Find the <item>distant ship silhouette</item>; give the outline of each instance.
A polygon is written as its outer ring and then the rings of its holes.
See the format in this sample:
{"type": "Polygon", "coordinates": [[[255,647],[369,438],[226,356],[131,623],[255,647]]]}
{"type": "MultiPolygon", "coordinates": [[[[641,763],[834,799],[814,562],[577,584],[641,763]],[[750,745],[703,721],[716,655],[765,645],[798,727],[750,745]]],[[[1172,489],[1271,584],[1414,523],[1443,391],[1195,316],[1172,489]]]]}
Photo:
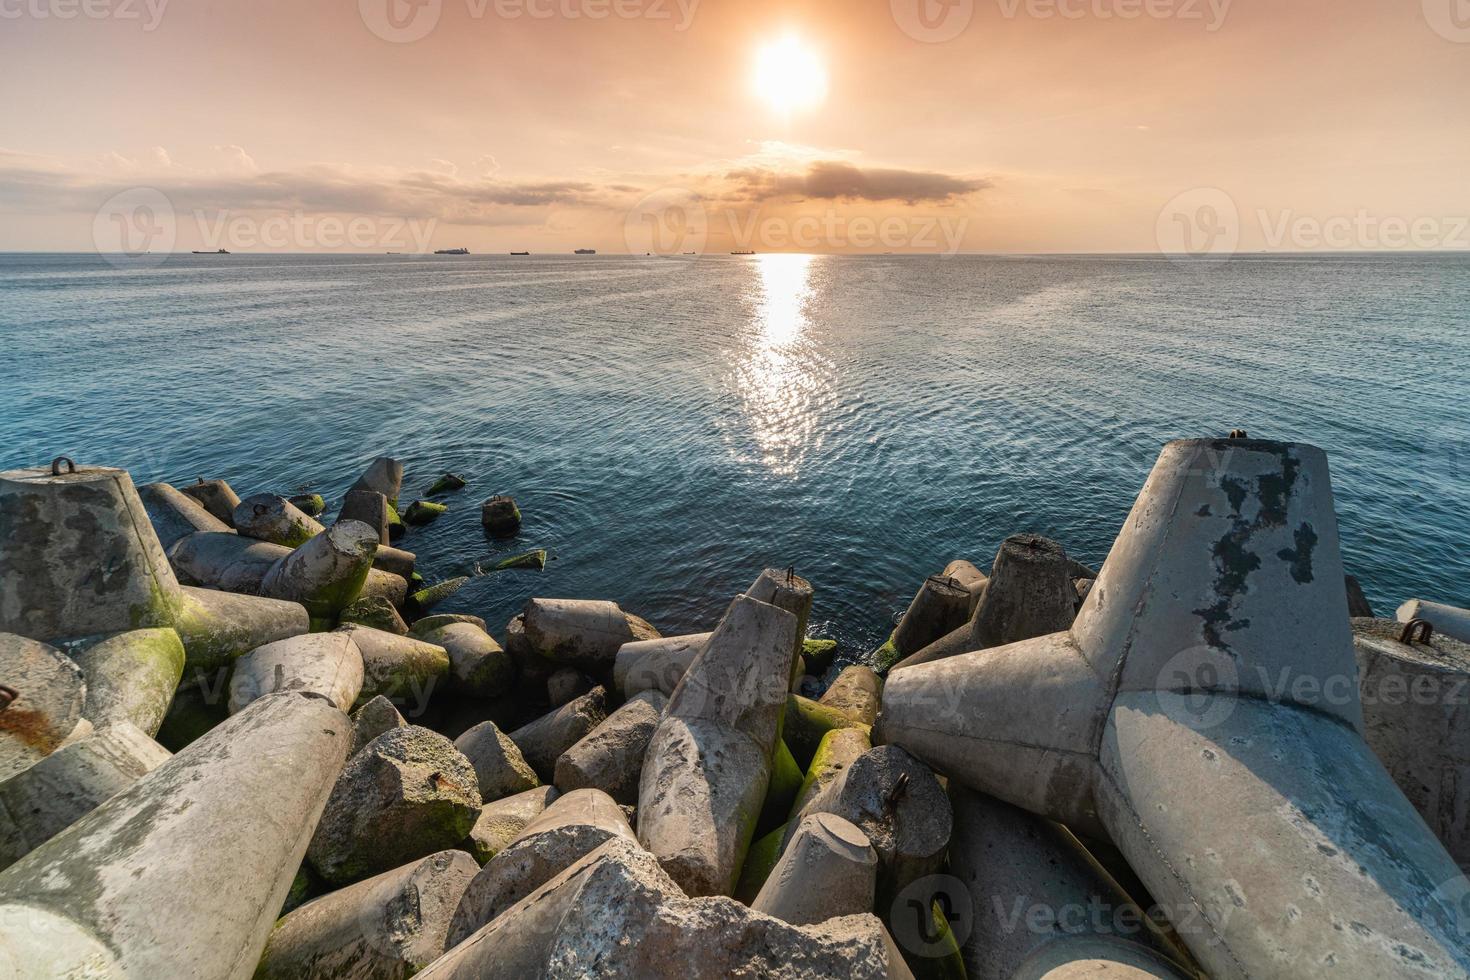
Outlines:
{"type": "Polygon", "coordinates": [[[196,250],[191,253],[195,255],[226,255],[233,254],[223,248],[213,251],[202,251],[196,250]]]}
{"type": "Polygon", "coordinates": [[[469,255],[470,253],[467,248],[454,248],[452,249],[435,250],[434,254],[439,255],[469,255]]]}
{"type": "Polygon", "coordinates": [[[587,249],[578,249],[574,250],[574,254],[581,255],[593,255],[597,254],[595,249],[587,249]]]}

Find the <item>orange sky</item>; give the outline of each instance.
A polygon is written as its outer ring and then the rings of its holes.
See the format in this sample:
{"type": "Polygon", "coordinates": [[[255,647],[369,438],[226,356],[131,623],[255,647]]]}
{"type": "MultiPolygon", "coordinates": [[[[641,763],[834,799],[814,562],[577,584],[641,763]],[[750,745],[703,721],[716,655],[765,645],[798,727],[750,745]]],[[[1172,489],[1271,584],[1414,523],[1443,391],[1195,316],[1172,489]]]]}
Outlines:
{"type": "Polygon", "coordinates": [[[462,245],[477,251],[631,250],[1145,252],[1212,245],[1240,249],[1470,247],[1470,21],[1455,21],[1458,0],[822,0],[232,0],[0,0],[0,250],[85,250],[109,240],[115,210],[158,191],[174,248],[402,251],[462,245]],[[826,67],[826,101],[788,118],[756,96],[751,70],[761,45],[792,34],[826,67]],[[419,40],[385,41],[394,22],[419,40]]]}

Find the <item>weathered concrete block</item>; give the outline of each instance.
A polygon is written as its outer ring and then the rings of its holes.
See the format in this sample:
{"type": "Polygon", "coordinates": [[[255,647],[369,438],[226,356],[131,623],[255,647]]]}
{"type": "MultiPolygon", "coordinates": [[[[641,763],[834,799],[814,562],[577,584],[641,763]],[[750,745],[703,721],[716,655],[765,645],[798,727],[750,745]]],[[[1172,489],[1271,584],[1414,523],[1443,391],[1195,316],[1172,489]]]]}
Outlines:
{"type": "Polygon", "coordinates": [[[916,652],[967,622],[970,615],[972,593],[963,583],[951,577],[942,575],[928,577],[893,632],[891,641],[900,659],[916,652]]]}
{"type": "Polygon", "coordinates": [[[871,912],[874,905],[878,858],[866,835],[852,823],[831,813],[820,812],[802,820],[752,905],[754,911],[773,916],[795,925],[817,924],[834,918],[871,912]]]}
{"type": "Polygon", "coordinates": [[[326,510],[326,503],[324,497],[318,493],[307,492],[295,494],[287,498],[290,503],[303,513],[312,518],[318,517],[326,510]]]}
{"type": "Polygon", "coordinates": [[[22,977],[98,976],[134,978],[190,977],[250,978],[348,748],[347,717],[322,699],[302,694],[282,694],[261,699],[0,874],[0,962],[10,963],[22,977]],[[229,841],[229,860],[220,860],[220,841],[229,841]]]}
{"type": "Polygon", "coordinates": [[[1415,969],[1455,976],[1470,971],[1457,895],[1463,874],[1364,743],[1344,582],[1325,453],[1306,445],[1228,439],[1174,442],[1166,446],[1071,631],[897,671],[885,686],[881,734],[932,763],[952,779],[1096,836],[1111,836],[1156,900],[1170,908],[1198,910],[1204,924],[1182,936],[1203,967],[1215,977],[1308,974],[1331,961],[1345,977],[1404,976],[1403,949],[1414,949],[1415,969]]]}
{"type": "Polygon", "coordinates": [[[791,664],[796,654],[795,615],[742,594],[736,597],[704,649],[678,685],[649,744],[640,783],[638,811],[640,839],[689,894],[728,894],[733,888],[761,810],[786,703],[791,664]]]}
{"type": "MultiPolygon", "coordinates": [[[[967,976],[982,980],[1036,975],[1027,965],[1045,960],[1052,969],[1095,962],[1104,976],[1139,958],[1138,946],[1098,946],[1101,939],[1140,943],[1145,964],[1152,958],[1157,970],[1137,975],[1172,978],[1184,976],[1158,955],[1166,950],[1149,927],[1144,914],[1061,826],[984,795],[953,784],[949,790],[954,809],[954,832],[949,851],[949,876],[936,884],[960,883],[966,894],[943,894],[947,909],[964,909],[961,949],[967,976]]],[[[896,940],[921,955],[929,951],[923,933],[896,915],[896,940]]]]}
{"type": "Polygon", "coordinates": [[[69,658],[49,645],[12,634],[0,633],[0,680],[8,690],[0,691],[0,781],[25,769],[59,747],[82,719],[86,693],[83,671],[69,658]]]}
{"type": "Polygon", "coordinates": [[[60,748],[21,772],[0,783],[0,871],[47,841],[169,759],[171,754],[134,726],[124,721],[92,732],[60,748]]]}
{"type": "MultiPolygon", "coordinates": [[[[804,811],[803,820],[818,812],[834,813],[855,824],[865,833],[878,855],[881,867],[878,891],[881,903],[890,900],[916,880],[941,870],[952,829],[952,810],[944,789],[927,766],[897,746],[884,745],[870,749],[840,773],[804,811]]],[[[788,845],[800,823],[788,824],[788,845]]]]}
{"type": "Polygon", "coordinates": [[[803,642],[802,657],[809,672],[818,675],[825,674],[834,660],[838,645],[837,641],[829,639],[808,639],[803,642]]]}
{"type": "Polygon", "coordinates": [[[416,555],[412,552],[386,544],[380,543],[374,556],[373,569],[404,579],[405,583],[415,575],[416,555]]]}
{"type": "Polygon", "coordinates": [[[204,669],[226,665],[244,653],[271,642],[306,633],[311,622],[306,607],[297,602],[188,586],[181,589],[179,613],[174,624],[186,650],[186,667],[204,669]]]}
{"type": "Polygon", "coordinates": [[[321,877],[338,886],[375,875],[440,850],[453,848],[467,835],[482,807],[474,768],[446,738],[427,729],[412,726],[391,729],[368,744],[348,761],[335,785],[306,854],[321,877]]]}
{"type": "Polygon", "coordinates": [[[411,527],[427,526],[447,511],[448,506],[444,504],[425,500],[415,500],[401,515],[404,523],[411,527]]]}
{"type": "Polygon", "coordinates": [[[546,809],[560,794],[555,786],[541,786],[485,804],[468,837],[461,846],[470,852],[482,866],[521,835],[526,825],[546,809]]]}
{"type": "Polygon", "coordinates": [[[483,502],[481,506],[482,525],[493,538],[510,538],[519,533],[522,521],[522,516],[514,500],[507,496],[495,496],[483,502]]]}
{"type": "Polygon", "coordinates": [[[606,690],[599,686],[589,693],[510,733],[510,737],[520,749],[524,757],[544,782],[554,781],[556,763],[560,756],[606,720],[606,690]]]}
{"type": "Polygon", "coordinates": [[[198,531],[229,533],[231,526],[213,515],[196,499],[183,493],[166,483],[154,483],[137,487],[137,493],[162,546],[166,550],[182,537],[198,531]]]}
{"type": "Polygon", "coordinates": [[[449,935],[451,946],[463,941],[470,935],[613,837],[636,840],[621,808],[607,795],[591,788],[562,794],[526,825],[519,836],[486,864],[469,885],[453,917],[449,935]]]}
{"type": "Polygon", "coordinates": [[[794,694],[789,696],[785,713],[782,733],[798,764],[804,766],[810,765],[820,743],[832,731],[843,728],[858,727],[867,732],[869,726],[863,726],[848,714],[836,708],[794,694]]]}
{"type": "Polygon", "coordinates": [[[596,672],[611,671],[618,649],[627,643],[658,638],[659,634],[643,621],[624,612],[615,603],[597,600],[551,599],[531,598],[523,611],[525,636],[534,651],[547,660],[596,672]]]}
{"type": "Polygon", "coordinates": [[[541,782],[514,742],[491,721],[485,721],[471,728],[454,741],[455,747],[470,761],[477,775],[480,793],[483,801],[493,801],[538,787],[541,782]]]}
{"type": "Polygon", "coordinates": [[[387,498],[380,492],[368,490],[351,490],[346,494],[337,521],[357,521],[368,525],[378,536],[380,546],[387,546],[390,542],[390,506],[387,498]]]}
{"type": "Polygon", "coordinates": [[[184,672],[186,650],[174,629],[147,629],[128,632],[67,644],[67,654],[82,668],[87,692],[82,714],[98,728],[124,723],[133,725],[151,738],[158,732],[184,672]]]}
{"type": "Polygon", "coordinates": [[[263,696],[289,691],[300,691],[323,696],[344,712],[351,708],[363,686],[364,672],[362,655],[350,636],[339,633],[301,635],[262,646],[239,658],[234,664],[229,693],[229,713],[235,714],[263,696]]]}
{"type": "Polygon", "coordinates": [[[431,631],[452,623],[466,623],[474,626],[487,633],[489,632],[487,622],[480,617],[469,614],[457,613],[442,613],[427,616],[417,620],[412,625],[411,634],[421,639],[427,639],[424,631],[431,631]]]}
{"type": "Polygon", "coordinates": [[[548,703],[554,707],[559,707],[587,693],[595,685],[585,674],[574,668],[562,668],[552,673],[547,682],[548,703]]]}
{"type": "Polygon", "coordinates": [[[838,978],[845,980],[913,980],[880,921],[872,915],[835,919],[818,926],[796,927],[753,911],[729,899],[687,899],[661,869],[654,858],[629,841],[616,837],[574,864],[442,957],[419,976],[427,980],[455,980],[488,977],[539,977],[584,975],[593,970],[604,980],[638,980],[659,975],[701,980],[753,977],[787,980],[838,978]]]}
{"type": "Polygon", "coordinates": [[[363,474],[349,489],[348,493],[360,490],[375,492],[382,494],[390,505],[396,507],[401,492],[403,477],[403,468],[400,462],[390,457],[379,457],[372,462],[363,474]]]}
{"type": "Polygon", "coordinates": [[[790,810],[790,820],[799,823],[802,818],[812,812],[811,804],[860,757],[873,748],[869,733],[861,728],[843,728],[830,731],[821,741],[812,759],[790,810]]]}
{"type": "Polygon", "coordinates": [[[425,496],[435,496],[455,492],[465,488],[469,482],[463,477],[454,473],[446,472],[439,477],[425,492],[425,496]]]}
{"type": "Polygon", "coordinates": [[[408,633],[415,638],[444,648],[449,658],[456,691],[476,698],[493,699],[506,693],[515,681],[515,665],[513,659],[488,633],[482,625],[441,617],[430,617],[415,623],[408,633]]]}
{"type": "Polygon", "coordinates": [[[1364,737],[1393,779],[1462,869],[1470,869],[1470,783],[1463,775],[1470,772],[1470,729],[1461,721],[1470,702],[1470,645],[1444,635],[1432,635],[1428,642],[1393,620],[1354,619],[1352,623],[1357,669],[1357,682],[1364,709],[1364,737]]]}
{"type": "Polygon", "coordinates": [[[855,665],[844,669],[818,702],[822,705],[842,712],[857,723],[871,727],[876,720],[881,703],[882,680],[870,667],[855,665]]]}
{"type": "Polygon", "coordinates": [[[461,850],[444,850],[315,899],[282,918],[273,930],[255,975],[255,980],[284,980],[302,977],[331,977],[340,980],[371,980],[411,976],[445,953],[449,920],[479,866],[461,850]]]}
{"type": "Polygon", "coordinates": [[[388,698],[378,694],[352,712],[351,719],[353,727],[351,748],[348,757],[354,756],[364,747],[380,735],[392,729],[406,727],[408,723],[388,698]]]}
{"type": "Polygon", "coordinates": [[[362,596],[342,610],[338,617],[339,623],[364,626],[405,637],[410,631],[408,626],[396,608],[387,598],[380,596],[362,596]]]}
{"type": "Polygon", "coordinates": [[[815,592],[809,581],[795,574],[793,569],[765,569],[745,594],[789,612],[797,619],[794,655],[800,656],[802,650],[815,592]]]}
{"type": "Polygon", "coordinates": [[[365,525],[354,522],[340,522],[283,556],[273,564],[261,579],[259,594],[300,602],[313,617],[326,618],[334,616],[363,592],[372,571],[372,562],[377,546],[376,534],[365,525]]]}
{"type": "Polygon", "coordinates": [[[952,580],[966,590],[970,596],[968,613],[966,617],[967,622],[972,617],[987,586],[989,577],[970,561],[962,559],[957,559],[949,563],[941,573],[942,577],[952,580]]]}
{"type": "Polygon", "coordinates": [[[1021,534],[1006,538],[998,551],[984,597],[977,607],[972,627],[971,650],[986,649],[1067,630],[1074,619],[1076,594],[1069,560],[1060,544],[1036,534],[1021,534]]]}
{"type": "Polygon", "coordinates": [[[712,633],[695,634],[627,643],[620,647],[615,657],[613,676],[615,686],[627,699],[646,690],[656,690],[667,696],[671,695],[688,667],[703,649],[712,633]]]}
{"type": "Polygon", "coordinates": [[[424,615],[427,611],[456,593],[470,580],[467,576],[460,576],[438,582],[415,591],[408,595],[404,603],[405,609],[410,618],[416,619],[424,615]]]}
{"type": "Polygon", "coordinates": [[[229,484],[224,479],[204,480],[201,476],[195,484],[182,487],[182,492],[199,502],[216,519],[233,528],[233,512],[240,500],[229,484]]]}
{"type": "Polygon", "coordinates": [[[417,703],[426,702],[431,691],[450,671],[449,655],[444,648],[412,638],[354,624],[343,624],[336,632],[349,636],[361,652],[364,668],[364,683],[358,698],[363,701],[382,695],[391,699],[412,699],[417,703]]]}
{"type": "Polygon", "coordinates": [[[564,752],[555,763],[554,779],[556,786],[564,793],[585,788],[601,789],[619,803],[636,805],[645,752],[668,700],[658,691],[646,691],[630,699],[586,736],[564,752]]]}
{"type": "Polygon", "coordinates": [[[1446,635],[1462,642],[1470,643],[1470,610],[1439,603],[1415,599],[1411,599],[1396,609],[1396,617],[1399,622],[1406,623],[1417,620],[1423,620],[1429,622],[1436,632],[1446,635]]]}
{"type": "Polygon", "coordinates": [[[292,548],[297,548],[324,531],[323,525],[303,512],[283,497],[266,493],[249,496],[235,507],[233,523],[238,532],[243,536],[292,548]]]}

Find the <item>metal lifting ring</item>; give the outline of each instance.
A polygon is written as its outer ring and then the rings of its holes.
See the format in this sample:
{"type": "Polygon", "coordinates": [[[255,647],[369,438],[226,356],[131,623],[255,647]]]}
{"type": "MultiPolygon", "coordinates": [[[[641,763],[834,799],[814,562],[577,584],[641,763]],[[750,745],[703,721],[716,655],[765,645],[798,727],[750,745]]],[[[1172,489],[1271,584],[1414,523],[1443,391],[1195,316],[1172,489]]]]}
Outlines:
{"type": "Polygon", "coordinates": [[[74,474],[76,471],[75,463],[69,458],[64,456],[58,456],[51,462],[51,471],[53,476],[62,476],[61,467],[62,462],[66,464],[68,474],[74,474]]]}

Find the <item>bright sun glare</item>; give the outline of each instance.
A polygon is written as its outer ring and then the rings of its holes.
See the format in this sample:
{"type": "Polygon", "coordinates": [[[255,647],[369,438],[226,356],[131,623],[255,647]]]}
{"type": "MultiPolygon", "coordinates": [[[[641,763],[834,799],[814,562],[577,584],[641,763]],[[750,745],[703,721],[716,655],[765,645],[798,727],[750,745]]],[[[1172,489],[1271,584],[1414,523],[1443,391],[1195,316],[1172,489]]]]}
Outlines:
{"type": "Polygon", "coordinates": [[[786,116],[813,109],[821,105],[827,95],[827,76],[825,67],[817,53],[794,34],[763,45],[757,52],[753,78],[756,94],[772,108],[786,116]]]}

